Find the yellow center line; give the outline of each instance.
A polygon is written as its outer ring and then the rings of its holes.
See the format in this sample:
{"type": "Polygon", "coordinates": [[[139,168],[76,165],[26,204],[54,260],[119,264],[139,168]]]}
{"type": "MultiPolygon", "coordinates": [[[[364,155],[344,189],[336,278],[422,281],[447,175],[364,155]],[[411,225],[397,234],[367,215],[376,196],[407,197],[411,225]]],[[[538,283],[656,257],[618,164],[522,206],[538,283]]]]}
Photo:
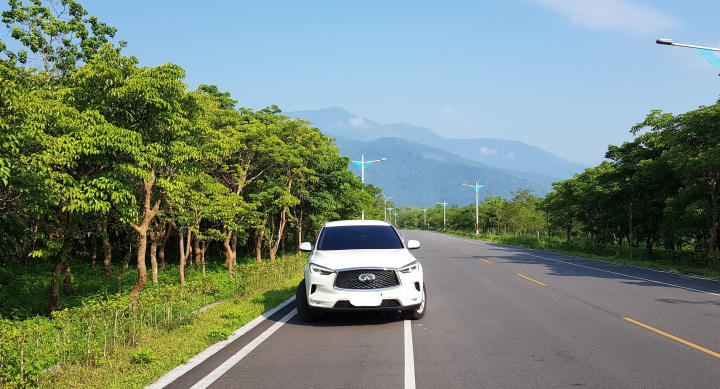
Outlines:
{"type": "Polygon", "coordinates": [[[622,318],[627,321],[659,334],[669,338],[693,348],[713,356],[720,359],[720,354],[718,353],[700,346],[693,343],[677,337],[660,330],[627,317],[622,318]]]}
{"type": "Polygon", "coordinates": [[[462,253],[467,255],[468,253],[464,251],[461,250],[461,254],[462,253]]]}
{"type": "Polygon", "coordinates": [[[535,280],[531,278],[518,273],[517,275],[528,280],[533,282],[542,286],[547,286],[547,285],[541,282],[535,280]]]}
{"type": "Polygon", "coordinates": [[[453,246],[449,246],[449,248],[453,248],[454,250],[454,247],[453,246]]]}
{"type": "Polygon", "coordinates": [[[491,264],[493,263],[489,261],[484,259],[480,258],[480,260],[486,263],[491,264]]]}

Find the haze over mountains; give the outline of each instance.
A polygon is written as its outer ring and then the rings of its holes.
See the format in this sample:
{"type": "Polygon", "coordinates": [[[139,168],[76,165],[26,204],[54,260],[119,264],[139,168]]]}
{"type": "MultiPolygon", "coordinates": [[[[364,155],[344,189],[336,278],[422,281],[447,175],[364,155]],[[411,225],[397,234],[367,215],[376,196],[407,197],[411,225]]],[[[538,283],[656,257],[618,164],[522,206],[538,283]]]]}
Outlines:
{"type": "MultiPolygon", "coordinates": [[[[359,117],[339,107],[315,110],[284,113],[293,118],[301,118],[309,121],[327,135],[335,137],[341,153],[357,161],[363,153],[366,159],[389,158],[386,162],[376,163],[366,171],[365,182],[382,188],[386,196],[398,196],[392,201],[396,204],[432,207],[438,202],[444,201],[461,206],[474,203],[474,192],[461,183],[474,184],[476,180],[485,186],[481,191],[481,199],[487,195],[512,198],[511,192],[521,189],[529,189],[539,196],[543,196],[551,190],[551,183],[567,178],[587,167],[582,164],[565,160],[541,149],[520,142],[486,138],[464,139],[445,139],[429,129],[404,123],[385,125],[359,117]]],[[[358,174],[358,169],[351,167],[358,174]]]]}
{"type": "Polygon", "coordinates": [[[501,168],[534,173],[561,179],[571,178],[574,173],[579,173],[589,166],[579,163],[566,160],[539,148],[517,141],[510,141],[492,138],[456,139],[445,139],[430,129],[404,123],[382,124],[358,116],[340,107],[333,107],[324,109],[284,113],[291,117],[309,120],[326,134],[365,142],[384,137],[397,137],[421,144],[445,150],[463,158],[501,168]]]}

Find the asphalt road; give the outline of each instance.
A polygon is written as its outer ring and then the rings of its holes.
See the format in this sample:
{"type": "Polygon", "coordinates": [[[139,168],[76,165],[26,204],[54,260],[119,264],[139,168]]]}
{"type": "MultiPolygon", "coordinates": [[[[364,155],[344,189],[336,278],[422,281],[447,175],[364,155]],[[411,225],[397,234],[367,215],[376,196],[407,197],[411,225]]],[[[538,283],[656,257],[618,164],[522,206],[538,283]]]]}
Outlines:
{"type": "Polygon", "coordinates": [[[293,301],[200,363],[192,363],[152,387],[176,388],[524,388],[720,388],[720,282],[544,252],[476,241],[422,231],[405,231],[405,239],[421,240],[421,249],[413,251],[424,267],[428,298],[427,313],[420,321],[404,321],[398,313],[332,314],[319,323],[306,325],[295,314],[293,301]]]}

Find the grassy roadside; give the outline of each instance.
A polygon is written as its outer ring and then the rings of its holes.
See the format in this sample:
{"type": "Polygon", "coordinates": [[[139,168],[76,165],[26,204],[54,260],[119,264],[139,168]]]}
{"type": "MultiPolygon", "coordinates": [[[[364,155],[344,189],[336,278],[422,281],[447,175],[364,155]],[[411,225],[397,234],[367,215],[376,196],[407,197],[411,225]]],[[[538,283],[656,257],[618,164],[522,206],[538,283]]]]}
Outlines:
{"type": "Polygon", "coordinates": [[[89,367],[84,364],[73,364],[65,366],[51,378],[41,382],[40,388],[76,388],[80,389],[101,388],[111,389],[142,388],[156,380],[177,366],[185,362],[214,343],[226,339],[233,331],[292,296],[302,276],[287,280],[273,289],[252,296],[237,298],[220,303],[198,314],[191,324],[183,326],[175,330],[154,334],[148,334],[142,337],[135,348],[121,348],[100,366],[89,367]],[[132,363],[142,354],[148,355],[148,363],[132,363]]]}
{"type": "Polygon", "coordinates": [[[129,308],[127,295],[116,295],[101,299],[90,298],[80,306],[60,311],[51,319],[39,316],[21,320],[0,319],[0,388],[38,387],[45,388],[142,388],[214,343],[226,339],[233,331],[292,296],[301,278],[305,257],[292,255],[260,263],[249,261],[236,267],[236,278],[229,280],[225,269],[219,266],[205,277],[188,283],[185,287],[169,284],[153,286],[144,291],[136,308],[129,308]],[[209,309],[199,309],[213,303],[209,309]]]}
{"type": "Polygon", "coordinates": [[[435,231],[442,233],[485,241],[505,244],[570,255],[601,260],[683,274],[696,275],[711,278],[720,279],[720,263],[711,259],[699,263],[695,261],[689,261],[684,257],[691,257],[690,253],[675,260],[669,259],[662,249],[657,249],[654,257],[649,257],[643,248],[615,247],[603,247],[599,249],[595,247],[587,248],[580,244],[567,244],[555,242],[549,244],[545,241],[539,241],[535,236],[484,234],[477,235],[460,231],[435,231]]]}

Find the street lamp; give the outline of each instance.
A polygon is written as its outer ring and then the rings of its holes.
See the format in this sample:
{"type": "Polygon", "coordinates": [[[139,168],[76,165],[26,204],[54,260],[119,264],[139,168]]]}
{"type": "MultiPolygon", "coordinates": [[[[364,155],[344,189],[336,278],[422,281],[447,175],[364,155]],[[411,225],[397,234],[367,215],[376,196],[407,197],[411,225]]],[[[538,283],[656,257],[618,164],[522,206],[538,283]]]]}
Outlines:
{"type": "Polygon", "coordinates": [[[720,57],[716,57],[711,51],[716,51],[720,52],[720,48],[710,47],[679,43],[675,43],[673,39],[667,38],[661,38],[656,40],[657,44],[674,46],[692,48],[694,53],[701,56],[710,62],[710,64],[716,68],[720,68],[720,57]]]}
{"type": "Polygon", "coordinates": [[[394,215],[394,223],[395,221],[394,225],[396,226],[397,229],[397,212],[395,212],[394,215]]]}
{"type": "Polygon", "coordinates": [[[675,46],[681,47],[685,47],[697,49],[715,51],[720,51],[720,48],[718,48],[702,46],[687,44],[679,43],[675,43],[673,39],[667,38],[661,38],[656,40],[656,44],[675,46]]]}
{"type": "MultiPolygon", "coordinates": [[[[364,154],[361,154],[361,160],[359,161],[351,161],[353,164],[361,170],[361,182],[364,184],[364,173],[366,168],[367,168],[374,163],[377,162],[385,161],[386,159],[387,158],[382,158],[378,160],[373,160],[365,161],[364,158],[364,154]]],[[[362,211],[362,220],[364,220],[364,208],[362,211]]],[[[364,189],[364,185],[363,186],[363,191],[364,189]]]]}
{"type": "Polygon", "coordinates": [[[387,221],[387,200],[393,198],[397,197],[395,196],[389,196],[391,197],[386,197],[384,200],[384,207],[385,209],[384,220],[387,221]]]}
{"type": "Polygon", "coordinates": [[[443,230],[447,229],[446,228],[446,207],[448,204],[445,200],[443,203],[437,202],[437,204],[442,204],[443,206],[443,230]]]}
{"type": "Polygon", "coordinates": [[[424,226],[427,228],[426,214],[427,210],[426,208],[421,211],[423,211],[424,219],[424,226]]]}
{"type": "Polygon", "coordinates": [[[396,208],[391,207],[387,207],[389,208],[386,208],[386,212],[388,209],[392,214],[392,210],[396,208]]]}
{"type": "Polygon", "coordinates": [[[480,234],[479,233],[479,215],[478,211],[479,195],[479,190],[485,185],[479,185],[479,181],[476,181],[476,185],[462,184],[463,186],[467,186],[473,188],[476,194],[476,235],[480,234]]]}

